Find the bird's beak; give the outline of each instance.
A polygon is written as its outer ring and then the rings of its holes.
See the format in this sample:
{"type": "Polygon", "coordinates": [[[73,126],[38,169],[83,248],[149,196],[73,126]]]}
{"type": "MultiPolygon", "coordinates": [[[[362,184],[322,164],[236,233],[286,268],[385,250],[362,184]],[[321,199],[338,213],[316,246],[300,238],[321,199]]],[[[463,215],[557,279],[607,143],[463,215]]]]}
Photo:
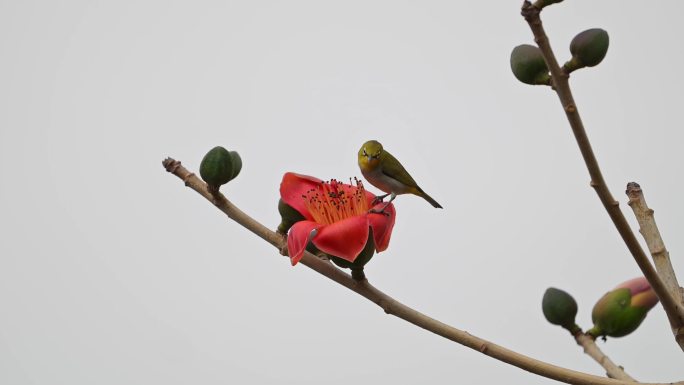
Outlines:
{"type": "Polygon", "coordinates": [[[373,157],[371,155],[367,155],[368,162],[370,163],[373,157]]]}

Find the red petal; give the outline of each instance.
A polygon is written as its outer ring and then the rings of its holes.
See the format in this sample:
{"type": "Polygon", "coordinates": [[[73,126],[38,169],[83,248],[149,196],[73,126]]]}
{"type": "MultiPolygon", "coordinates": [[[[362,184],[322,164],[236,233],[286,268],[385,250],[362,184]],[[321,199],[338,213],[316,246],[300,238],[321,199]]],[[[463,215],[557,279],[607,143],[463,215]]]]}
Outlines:
{"type": "MultiPolygon", "coordinates": [[[[392,230],[395,222],[396,212],[393,204],[389,204],[385,210],[388,215],[372,213],[367,215],[369,220],[370,225],[372,228],[376,251],[379,252],[386,250],[389,244],[392,230]]],[[[387,203],[380,203],[374,207],[379,210],[387,203]]]]}
{"type": "Polygon", "coordinates": [[[298,221],[289,230],[287,241],[288,251],[293,266],[299,262],[303,256],[304,251],[309,241],[311,232],[321,226],[320,224],[310,221],[298,221]]]}
{"type": "Polygon", "coordinates": [[[320,228],[318,234],[314,237],[312,241],[314,245],[324,252],[344,259],[348,261],[353,262],[366,245],[369,235],[369,222],[366,215],[348,218],[320,228]]]}
{"type": "Polygon", "coordinates": [[[616,288],[627,288],[630,290],[630,294],[633,295],[650,290],[651,286],[646,278],[642,276],[643,277],[638,277],[619,284],[616,288]]]}
{"type": "Polygon", "coordinates": [[[289,172],[284,174],[280,187],[280,194],[283,201],[303,215],[307,219],[311,220],[312,218],[305,206],[303,197],[301,196],[306,194],[306,192],[320,184],[321,180],[314,177],[289,172]]]}

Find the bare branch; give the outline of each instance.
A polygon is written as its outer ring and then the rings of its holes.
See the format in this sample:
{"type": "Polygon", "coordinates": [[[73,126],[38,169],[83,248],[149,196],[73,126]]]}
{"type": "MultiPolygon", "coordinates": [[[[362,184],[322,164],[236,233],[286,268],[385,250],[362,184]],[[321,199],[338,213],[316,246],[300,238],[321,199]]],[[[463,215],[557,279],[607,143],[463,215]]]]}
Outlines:
{"type": "MultiPolygon", "coordinates": [[[[633,382],[600,377],[564,368],[528,357],[443,323],[417,311],[397,301],[374,287],[367,281],[357,281],[333,265],[318,258],[306,251],[300,263],[306,266],[377,304],[387,313],[395,316],[426,330],[501,361],[538,375],[571,384],[584,385],[627,385],[633,382]]],[[[206,184],[195,175],[183,167],[179,161],[168,158],[162,162],[166,170],[183,180],[187,186],[194,190],[215,205],[230,218],[280,250],[286,249],[286,241],[284,237],[270,230],[240,210],[221,194],[209,192],[206,184]]],[[[684,385],[684,381],[669,384],[672,385],[684,385]]]]}
{"type": "MultiPolygon", "coordinates": [[[[682,296],[682,288],[680,287],[671,262],[669,255],[654,218],[654,211],[647,206],[642,190],[639,184],[635,182],[631,182],[627,184],[626,194],[629,198],[629,205],[632,209],[639,224],[640,228],[640,232],[645,240],[653,260],[658,274],[663,281],[671,295],[679,301],[680,305],[684,303],[684,299],[682,296]]],[[[684,350],[684,329],[681,325],[677,326],[676,321],[670,318],[673,333],[680,347],[684,350]]]]}
{"type": "Polygon", "coordinates": [[[673,322],[672,326],[680,329],[684,324],[684,309],[675,298],[669,292],[643,250],[619,207],[619,203],[612,196],[603,177],[581,119],[568,82],[569,75],[562,70],[555,57],[544,29],[539,15],[540,9],[532,5],[529,1],[524,1],[521,13],[526,20],[543,55],[552,77],[553,88],[557,94],[567,117],[591,178],[591,185],[594,189],[616,228],[642,272],[647,279],[657,295],[665,311],[673,322]]]}
{"type": "Polygon", "coordinates": [[[594,339],[587,335],[581,332],[574,334],[577,344],[583,347],[585,353],[595,360],[600,365],[605,369],[608,377],[626,381],[637,382],[637,381],[626,373],[622,367],[617,365],[607,356],[600,350],[596,344],[594,339]]]}

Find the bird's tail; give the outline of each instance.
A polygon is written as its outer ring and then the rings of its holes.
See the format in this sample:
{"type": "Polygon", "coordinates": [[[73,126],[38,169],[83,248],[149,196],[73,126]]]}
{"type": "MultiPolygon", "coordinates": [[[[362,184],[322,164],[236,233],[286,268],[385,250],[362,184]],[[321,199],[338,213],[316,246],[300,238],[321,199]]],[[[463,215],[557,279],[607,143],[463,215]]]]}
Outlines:
{"type": "Polygon", "coordinates": [[[421,189],[418,189],[419,194],[415,194],[423,198],[430,203],[433,207],[438,208],[443,208],[440,204],[421,189]]]}

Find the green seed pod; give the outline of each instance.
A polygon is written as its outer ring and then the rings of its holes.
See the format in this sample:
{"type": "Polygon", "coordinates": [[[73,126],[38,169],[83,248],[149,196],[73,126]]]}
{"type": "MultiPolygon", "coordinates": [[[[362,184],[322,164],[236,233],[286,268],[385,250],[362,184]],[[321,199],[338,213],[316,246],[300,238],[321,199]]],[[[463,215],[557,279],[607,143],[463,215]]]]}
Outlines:
{"type": "Polygon", "coordinates": [[[550,75],[542,54],[539,48],[535,46],[527,44],[523,44],[516,47],[512,50],[510,58],[510,65],[513,73],[518,80],[524,83],[534,85],[550,85],[550,75]]]}
{"type": "Polygon", "coordinates": [[[294,223],[306,219],[303,215],[286,203],[281,199],[280,199],[278,203],[278,210],[281,216],[281,222],[277,228],[277,232],[283,235],[287,233],[294,223]]]}
{"type": "Polygon", "coordinates": [[[575,322],[575,318],[577,314],[578,308],[577,304],[573,297],[568,293],[562,290],[551,287],[547,289],[543,296],[542,305],[543,314],[549,323],[560,326],[572,332],[578,329],[575,322]]]}
{"type": "Polygon", "coordinates": [[[241,170],[242,166],[242,161],[240,155],[235,151],[230,151],[229,153],[231,158],[233,171],[230,180],[235,179],[239,174],[241,170]]]}
{"type": "Polygon", "coordinates": [[[607,32],[602,29],[596,28],[584,31],[575,36],[571,42],[570,47],[570,51],[573,57],[564,66],[568,73],[580,68],[587,67],[592,67],[598,65],[606,56],[609,45],[609,37],[607,32]]]}
{"type": "Polygon", "coordinates": [[[200,165],[200,175],[204,181],[208,184],[210,188],[217,191],[220,186],[235,178],[241,170],[242,162],[238,153],[234,151],[229,151],[219,145],[210,150],[203,158],[200,165]]]}

